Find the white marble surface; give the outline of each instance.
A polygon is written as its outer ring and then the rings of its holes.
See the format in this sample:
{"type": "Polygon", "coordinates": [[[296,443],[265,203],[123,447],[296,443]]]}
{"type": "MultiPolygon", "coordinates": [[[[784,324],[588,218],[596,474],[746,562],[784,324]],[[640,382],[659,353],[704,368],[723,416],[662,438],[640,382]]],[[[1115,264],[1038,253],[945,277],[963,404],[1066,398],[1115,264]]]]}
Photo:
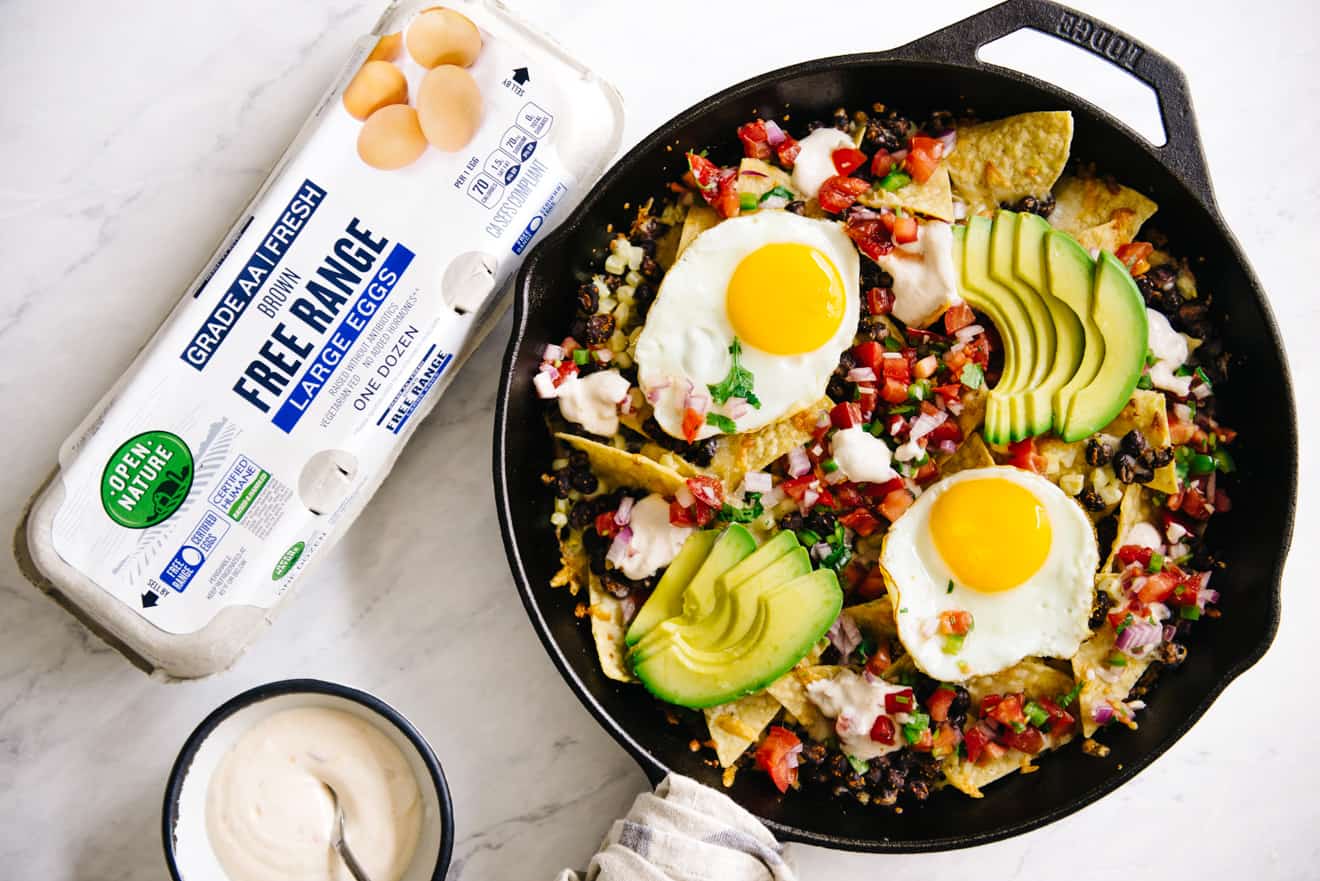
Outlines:
{"type": "MultiPolygon", "coordinates": [[[[645,782],[631,761],[594,725],[544,658],[507,576],[486,475],[496,374],[506,321],[438,406],[358,525],[268,634],[231,672],[207,681],[168,687],[148,680],[23,581],[11,560],[0,561],[0,876],[16,879],[162,879],[158,816],[165,774],[184,736],[215,704],[256,683],[296,675],[322,676],[375,691],[413,717],[445,763],[458,805],[454,879],[548,878],[560,865],[579,865],[645,782]]],[[[378,0],[230,0],[224,3],[9,0],[0,5],[0,219],[0,348],[9,367],[0,374],[0,421],[10,449],[0,473],[0,533],[8,535],[29,492],[53,464],[57,446],[168,310],[380,5],[378,0]]],[[[802,878],[1053,877],[1080,865],[1090,877],[1314,878],[1320,861],[1316,700],[1302,671],[1315,666],[1317,485],[1315,469],[1320,410],[1304,401],[1302,507],[1286,587],[1284,623],[1271,654],[1230,688],[1196,729],[1126,788],[1065,821],[1029,835],[975,850],[927,856],[870,857],[796,848],[802,878]]],[[[1255,17],[1227,0],[1127,1],[1088,5],[1177,60],[1189,75],[1222,208],[1264,281],[1293,353],[1312,351],[1319,312],[1311,267],[1320,222],[1320,176],[1312,147],[1318,140],[1314,3],[1288,0],[1255,17]]],[[[756,72],[808,57],[896,45],[974,10],[971,0],[931,4],[764,2],[756,7],[700,1],[637,3],[526,1],[527,13],[619,85],[630,107],[626,144],[701,96],[756,72]]],[[[1303,361],[1294,372],[1307,393],[1311,374],[1303,361]]]]}

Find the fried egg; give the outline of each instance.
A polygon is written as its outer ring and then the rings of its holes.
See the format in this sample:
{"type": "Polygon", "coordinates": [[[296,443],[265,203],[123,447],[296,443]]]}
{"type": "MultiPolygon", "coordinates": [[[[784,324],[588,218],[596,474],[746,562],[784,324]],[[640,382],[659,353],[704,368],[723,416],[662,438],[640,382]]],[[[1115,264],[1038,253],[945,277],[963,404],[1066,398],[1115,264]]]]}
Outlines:
{"type": "Polygon", "coordinates": [[[920,669],[937,680],[952,681],[998,672],[1029,656],[1070,658],[1089,634],[1088,624],[1099,557],[1095,533],[1083,509],[1046,478],[1013,467],[1003,466],[960,471],[927,490],[888,530],[880,561],[894,604],[899,638],[920,669]],[[960,639],[946,632],[961,612],[970,613],[970,631],[960,639]]]}
{"type": "Polygon", "coordinates": [[[821,397],[841,354],[853,341],[859,316],[859,255],[838,223],[769,210],[727,219],[696,237],[665,276],[635,347],[639,385],[654,408],[656,420],[667,434],[684,439],[683,420],[689,406],[699,412],[704,402],[716,419],[704,419],[696,433],[698,439],[721,433],[718,416],[730,420],[738,433],[755,430],[806,408],[821,397]],[[751,374],[751,390],[760,406],[714,399],[708,386],[722,384],[731,373],[735,338],[738,344],[740,366],[751,374]]]}

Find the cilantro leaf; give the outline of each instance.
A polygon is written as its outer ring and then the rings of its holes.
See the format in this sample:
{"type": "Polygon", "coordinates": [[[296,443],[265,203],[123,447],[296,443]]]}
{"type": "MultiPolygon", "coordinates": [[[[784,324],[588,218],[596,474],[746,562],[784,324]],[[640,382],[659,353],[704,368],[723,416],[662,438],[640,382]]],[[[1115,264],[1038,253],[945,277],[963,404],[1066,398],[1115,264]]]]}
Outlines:
{"type": "Polygon", "coordinates": [[[706,423],[716,427],[722,432],[729,434],[734,434],[738,431],[734,420],[724,415],[712,412],[706,414],[706,423]]]}
{"type": "Polygon", "coordinates": [[[984,374],[980,366],[973,362],[970,362],[964,365],[960,375],[960,380],[962,384],[972,389],[977,389],[981,388],[984,382],[984,374]]]}
{"type": "Polygon", "coordinates": [[[716,384],[708,384],[708,388],[714,400],[722,405],[734,397],[744,398],[753,408],[760,408],[761,403],[753,391],[754,378],[752,373],[740,364],[741,346],[739,341],[735,336],[729,348],[732,359],[730,371],[724,380],[716,384]]]}
{"type": "Polygon", "coordinates": [[[793,201],[795,197],[793,192],[780,185],[776,185],[760,197],[760,203],[777,196],[788,200],[793,201]]]}
{"type": "Polygon", "coordinates": [[[849,763],[855,772],[859,774],[863,774],[867,772],[870,766],[868,761],[856,757],[849,754],[845,754],[849,763]]]}
{"type": "Polygon", "coordinates": [[[764,508],[760,500],[761,493],[747,493],[745,497],[745,504],[741,508],[725,503],[716,515],[716,519],[723,522],[738,523],[745,523],[753,521],[764,513],[764,508]]]}

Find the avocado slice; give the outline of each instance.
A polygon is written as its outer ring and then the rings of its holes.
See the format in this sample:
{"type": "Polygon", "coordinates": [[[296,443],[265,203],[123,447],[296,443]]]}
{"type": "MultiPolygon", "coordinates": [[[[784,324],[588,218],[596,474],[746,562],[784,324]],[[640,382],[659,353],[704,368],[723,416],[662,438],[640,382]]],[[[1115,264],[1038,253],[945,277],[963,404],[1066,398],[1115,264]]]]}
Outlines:
{"type": "Polygon", "coordinates": [[[1148,345],[1148,321],[1144,300],[1125,265],[1106,250],[1097,258],[1093,290],[1092,317],[1104,340],[1105,349],[1102,363],[1093,380],[1074,394],[1064,437],[1078,440],[1101,429],[1112,421],[1130,398],[1143,369],[1148,345]]]}
{"type": "Polygon", "coordinates": [[[1021,393],[1022,403],[1013,426],[1013,439],[1018,440],[1047,432],[1051,426],[1050,393],[1041,394],[1055,362],[1056,337],[1055,320],[1045,301],[1033,288],[1019,284],[1012,272],[1012,253],[1016,230],[1016,213],[1000,210],[992,222],[987,265],[987,271],[991,281],[1011,292],[1022,305],[1031,324],[1035,343],[1031,375],[1021,393]]]}
{"type": "Polygon", "coordinates": [[[701,624],[700,635],[693,635],[688,641],[693,648],[706,648],[728,644],[751,627],[750,617],[756,613],[755,605],[746,601],[755,595],[754,587],[762,583],[772,585],[785,583],[812,570],[808,551],[794,543],[794,548],[747,578],[740,578],[737,566],[716,580],[713,606],[706,612],[672,618],[662,622],[635,645],[631,653],[634,662],[649,656],[671,636],[679,632],[691,632],[692,625],[701,624]]]}
{"type": "Polygon", "coordinates": [[[640,609],[626,633],[625,641],[630,647],[661,622],[682,614],[683,594],[710,553],[719,535],[718,530],[701,530],[690,535],[664,573],[650,596],[640,609]]]}
{"type": "Polygon", "coordinates": [[[1024,301],[1034,299],[1045,306],[1054,338],[1054,351],[1040,350],[1039,357],[1047,359],[1046,373],[1040,384],[1026,391],[1026,411],[1032,415],[1028,427],[1030,436],[1044,434],[1056,425],[1054,402],[1056,392],[1073,377],[1081,360],[1085,338],[1080,320],[1066,303],[1053,294],[1047,284],[1035,284],[1024,279],[1017,270],[1019,263],[1031,264],[1036,278],[1044,275],[1043,238],[1050,228],[1047,222],[1033,214],[1002,211],[995,218],[992,235],[990,270],[991,277],[1015,291],[1024,301]]]}
{"type": "Polygon", "coordinates": [[[739,602],[756,611],[748,619],[750,627],[739,639],[701,649],[692,646],[712,637],[715,624],[703,621],[689,622],[674,631],[661,649],[636,662],[634,669],[639,679],[652,694],[669,703],[695,708],[719,705],[765,687],[791,669],[829,629],[842,609],[842,594],[834,572],[825,568],[804,574],[785,583],[757,575],[738,586],[739,602]]]}
{"type": "Polygon", "coordinates": [[[1082,358],[1072,378],[1056,392],[1054,405],[1056,431],[1066,442],[1075,442],[1089,435],[1091,430],[1078,430],[1070,415],[1076,394],[1091,385],[1105,359],[1105,340],[1093,317],[1095,262],[1073,237],[1059,230],[1051,230],[1044,237],[1044,261],[1047,280],[1052,293],[1066,303],[1080,318],[1084,340],[1082,358]]]}
{"type": "Polygon", "coordinates": [[[683,596],[681,613],[695,619],[703,617],[709,613],[715,602],[716,579],[721,577],[725,584],[732,586],[741,583],[765,568],[783,555],[800,547],[795,535],[788,531],[781,531],[758,549],[749,532],[742,525],[730,524],[728,532],[735,534],[740,556],[729,565],[719,567],[717,571],[712,570],[712,577],[707,581],[705,568],[693,581],[683,596]],[[749,539],[751,551],[747,553],[740,553],[749,539]]]}
{"type": "Polygon", "coordinates": [[[1035,381],[1035,332],[1024,307],[1014,294],[991,279],[988,270],[993,222],[987,218],[977,216],[970,219],[963,235],[962,262],[959,270],[961,295],[973,308],[987,315],[999,331],[1005,350],[1005,366],[999,382],[991,392],[987,404],[985,436],[990,443],[999,444],[1020,438],[1013,437],[1014,424],[1020,420],[1021,401],[1017,394],[1035,381]]]}
{"type": "MultiPolygon", "coordinates": [[[[757,549],[756,540],[747,529],[738,523],[729,525],[718,537],[701,566],[679,592],[681,610],[686,611],[694,602],[699,614],[704,614],[712,606],[716,579],[737,564],[752,555],[757,549]]],[[[660,617],[653,625],[666,619],[660,617]]],[[[663,610],[658,608],[656,614],[663,610]]]]}

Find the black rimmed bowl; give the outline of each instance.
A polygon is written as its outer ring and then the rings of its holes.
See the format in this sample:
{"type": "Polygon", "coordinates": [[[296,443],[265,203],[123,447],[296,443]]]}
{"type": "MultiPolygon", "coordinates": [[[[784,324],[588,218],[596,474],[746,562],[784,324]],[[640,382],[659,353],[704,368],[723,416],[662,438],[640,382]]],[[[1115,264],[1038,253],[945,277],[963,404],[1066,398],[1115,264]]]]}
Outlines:
{"type": "Polygon", "coordinates": [[[442,767],[425,738],[400,712],[371,694],[344,685],[313,679],[292,679],[262,685],[233,697],[206,717],[187,739],[168,777],[162,816],[162,837],[166,861],[173,881],[229,881],[215,857],[208,840],[205,822],[206,788],[220,760],[243,734],[263,719],[279,711],[307,707],[323,707],[347,712],[371,723],[390,739],[404,755],[417,781],[422,803],[421,831],[411,863],[400,881],[442,881],[448,873],[453,841],[452,803],[442,767]]]}
{"type": "Polygon", "coordinates": [[[544,344],[561,340],[573,313],[575,291],[592,259],[599,259],[606,226],[627,229],[634,207],[682,174],[684,150],[710,147],[714,160],[727,165],[741,156],[734,129],[755,116],[779,118],[791,111],[795,133],[807,120],[828,118],[835,107],[865,108],[879,100],[916,117],[937,110],[973,110],[988,119],[1034,110],[1070,109],[1075,119],[1074,153],[1159,202],[1155,225],[1170,235],[1172,252],[1202,258],[1195,267],[1228,351],[1235,354],[1230,381],[1218,393],[1223,420],[1242,430],[1235,451],[1240,471],[1232,486],[1234,509],[1215,517],[1209,538],[1229,568],[1215,576],[1224,617],[1203,623],[1192,635],[1190,660],[1163,680],[1136,730],[1105,733],[1113,752],[1104,760],[1087,757],[1075,746],[1043,758],[1040,773],[1005,778],[977,801],[947,789],[899,814],[833,799],[818,788],[780,797],[762,774],[740,773],[729,793],[783,838],[836,848],[890,852],[932,851],[977,845],[1029,831],[1072,813],[1125,783],[1165,751],[1197,721],[1226,686],[1264,654],[1275,634],[1280,616],[1280,578],[1291,535],[1297,468],[1297,434],[1288,367],[1264,293],[1214,202],[1184,77],[1172,63],[1118,30],[1070,9],[1042,0],[1011,0],[895,50],[810,61],[759,76],[714,95],[661,126],[613,166],[565,223],[530,255],[518,278],[513,328],[497,404],[494,459],[496,499],[509,563],[531,621],[553,662],[586,708],[656,782],[671,769],[718,787],[721,775],[688,749],[688,733],[665,723],[656,701],[640,687],[621,685],[602,674],[588,631],[572,613],[578,599],[548,585],[560,562],[550,518],[553,501],[540,480],[554,456],[532,383],[544,344]],[[1095,54],[1153,87],[1158,97],[1167,143],[1155,147],[1102,109],[1048,83],[976,59],[979,47],[1026,27],[1049,34],[1095,54]]]}

